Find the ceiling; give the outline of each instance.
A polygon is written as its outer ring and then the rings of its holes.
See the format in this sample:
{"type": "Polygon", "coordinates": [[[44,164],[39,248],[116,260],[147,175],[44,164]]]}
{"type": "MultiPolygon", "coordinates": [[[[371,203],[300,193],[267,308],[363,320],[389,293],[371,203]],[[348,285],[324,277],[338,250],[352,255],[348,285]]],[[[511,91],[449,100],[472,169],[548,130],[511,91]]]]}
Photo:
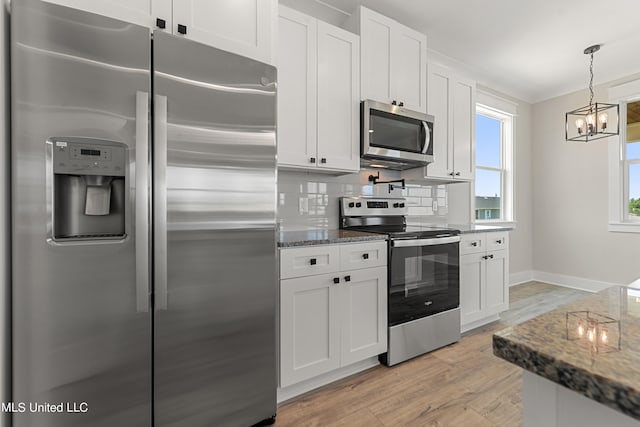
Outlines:
{"type": "Polygon", "coordinates": [[[399,21],[426,34],[429,48],[462,64],[472,71],[478,82],[529,102],[533,103],[578,90],[587,88],[589,80],[589,56],[583,53],[585,48],[594,44],[602,44],[601,50],[594,55],[594,85],[640,72],[640,27],[638,19],[640,8],[640,0],[438,0],[279,0],[287,5],[305,11],[300,5],[314,2],[316,8],[323,7],[344,20],[361,4],[399,21]]]}

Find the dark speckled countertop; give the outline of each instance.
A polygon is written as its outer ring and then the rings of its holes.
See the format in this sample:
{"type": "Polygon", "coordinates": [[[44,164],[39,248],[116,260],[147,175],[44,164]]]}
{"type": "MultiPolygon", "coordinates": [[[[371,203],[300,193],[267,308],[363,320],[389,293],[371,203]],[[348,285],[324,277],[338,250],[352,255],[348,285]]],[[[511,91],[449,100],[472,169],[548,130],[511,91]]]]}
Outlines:
{"type": "MultiPolygon", "coordinates": [[[[525,369],[639,420],[640,416],[640,289],[615,286],[583,298],[518,325],[497,332],[493,337],[493,351],[495,355],[525,369]],[[580,329],[580,322],[585,325],[586,311],[599,325],[593,342],[588,340],[589,327],[580,329]]],[[[633,283],[640,285],[640,280],[633,283]]]]}
{"type": "Polygon", "coordinates": [[[338,229],[319,229],[317,230],[293,231],[281,231],[279,234],[278,246],[282,248],[286,247],[305,246],[324,244],[334,244],[354,242],[382,240],[386,240],[386,235],[338,229]]]}

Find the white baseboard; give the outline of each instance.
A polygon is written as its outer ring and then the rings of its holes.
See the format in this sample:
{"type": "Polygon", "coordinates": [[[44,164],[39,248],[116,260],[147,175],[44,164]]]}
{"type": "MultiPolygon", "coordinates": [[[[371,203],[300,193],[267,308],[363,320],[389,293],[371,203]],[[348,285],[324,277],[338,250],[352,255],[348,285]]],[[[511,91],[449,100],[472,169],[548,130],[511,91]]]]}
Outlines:
{"type": "Polygon", "coordinates": [[[527,270],[529,271],[524,271],[513,273],[510,274],[509,279],[509,287],[525,283],[533,280],[533,273],[535,273],[531,270],[527,270]]]}
{"type": "Polygon", "coordinates": [[[591,292],[597,292],[614,285],[625,286],[624,284],[600,281],[579,277],[541,271],[535,270],[530,270],[511,274],[509,280],[509,286],[513,286],[528,282],[533,280],[571,288],[591,292]]]}
{"type": "Polygon", "coordinates": [[[325,385],[379,365],[378,357],[376,356],[350,365],[310,379],[287,387],[277,389],[277,403],[279,404],[285,401],[325,385]]]}

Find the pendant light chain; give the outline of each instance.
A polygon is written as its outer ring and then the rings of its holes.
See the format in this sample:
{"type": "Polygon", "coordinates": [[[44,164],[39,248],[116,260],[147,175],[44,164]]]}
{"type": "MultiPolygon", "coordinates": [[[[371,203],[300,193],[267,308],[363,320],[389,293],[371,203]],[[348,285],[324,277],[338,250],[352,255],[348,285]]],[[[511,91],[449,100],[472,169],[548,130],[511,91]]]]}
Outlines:
{"type": "Polygon", "coordinates": [[[594,92],[593,89],[593,79],[594,75],[593,70],[593,62],[594,54],[595,53],[591,52],[590,57],[590,84],[589,82],[590,97],[589,106],[591,107],[593,103],[594,92]]]}

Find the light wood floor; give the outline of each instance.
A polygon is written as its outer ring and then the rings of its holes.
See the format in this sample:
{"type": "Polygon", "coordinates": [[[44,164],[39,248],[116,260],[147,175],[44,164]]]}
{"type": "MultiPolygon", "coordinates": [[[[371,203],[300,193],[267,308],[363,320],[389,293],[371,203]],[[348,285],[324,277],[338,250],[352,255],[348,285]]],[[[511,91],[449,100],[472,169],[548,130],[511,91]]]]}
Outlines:
{"type": "Polygon", "coordinates": [[[276,422],[277,427],[294,426],[394,427],[403,426],[458,426],[467,427],[500,426],[513,427],[522,425],[521,381],[521,369],[492,355],[491,337],[493,332],[528,319],[550,309],[576,299],[588,293],[537,282],[530,282],[510,288],[510,309],[501,315],[502,320],[468,333],[457,343],[390,368],[378,366],[289,401],[279,407],[276,422]]]}

